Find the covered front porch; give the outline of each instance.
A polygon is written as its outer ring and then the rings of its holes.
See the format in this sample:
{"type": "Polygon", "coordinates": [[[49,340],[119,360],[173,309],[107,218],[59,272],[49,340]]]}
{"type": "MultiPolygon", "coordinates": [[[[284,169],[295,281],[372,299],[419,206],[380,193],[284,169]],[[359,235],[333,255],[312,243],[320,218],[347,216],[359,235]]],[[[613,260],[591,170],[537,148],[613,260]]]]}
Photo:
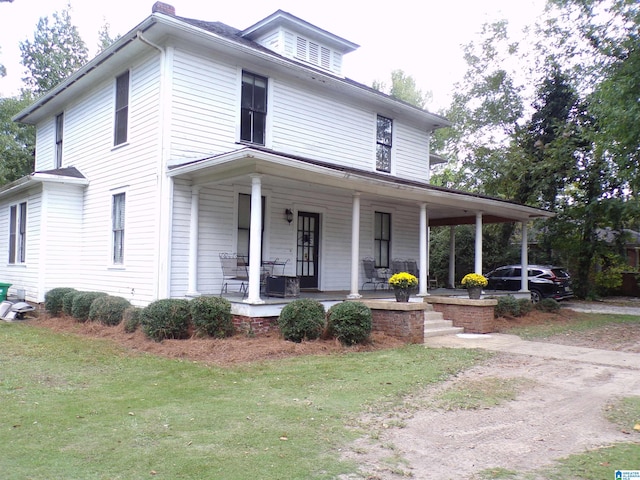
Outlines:
{"type": "MultiPolygon", "coordinates": [[[[219,272],[218,253],[236,251],[242,235],[246,235],[248,255],[246,294],[232,297],[235,313],[249,317],[276,316],[288,300],[264,296],[262,268],[265,259],[276,257],[290,259],[284,275],[302,277],[313,271],[316,283],[306,290],[302,284],[301,296],[314,296],[327,305],[347,299],[376,298],[393,298],[393,292],[363,290],[362,258],[372,256],[374,248],[372,217],[374,212],[387,211],[393,214],[393,244],[389,256],[415,257],[420,274],[416,300],[431,294],[428,285],[429,259],[429,227],[475,224],[475,273],[482,273],[482,227],[483,223],[518,222],[522,225],[522,265],[528,265],[527,240],[527,225],[530,219],[553,216],[549,212],[497,199],[436,187],[425,183],[378,173],[349,168],[256,148],[243,148],[236,151],[174,167],[169,171],[174,187],[174,229],[173,248],[169,263],[172,269],[168,275],[169,295],[189,297],[222,293],[223,278],[219,272]],[[238,191],[250,200],[250,211],[245,232],[240,232],[237,201],[238,191]],[[317,239],[313,239],[301,225],[309,219],[315,220],[317,239]],[[305,250],[307,243],[314,249],[305,250]]],[[[448,285],[454,285],[455,238],[452,234],[448,285]]],[[[528,292],[525,279],[521,291],[528,292]]]]}

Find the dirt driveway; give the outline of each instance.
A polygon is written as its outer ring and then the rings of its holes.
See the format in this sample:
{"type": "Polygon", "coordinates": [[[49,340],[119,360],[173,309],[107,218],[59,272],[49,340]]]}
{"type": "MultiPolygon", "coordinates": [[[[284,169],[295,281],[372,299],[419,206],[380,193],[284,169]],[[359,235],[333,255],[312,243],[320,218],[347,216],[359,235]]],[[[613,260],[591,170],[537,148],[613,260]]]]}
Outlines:
{"type": "MultiPolygon", "coordinates": [[[[622,345],[615,343],[616,331],[582,337],[549,339],[545,343],[505,342],[508,347],[495,346],[489,349],[500,352],[488,362],[465,372],[441,386],[437,391],[432,389],[410,400],[411,408],[394,412],[387,417],[362,419],[373,434],[356,442],[346,456],[362,464],[362,477],[370,480],[387,480],[404,478],[425,479],[480,479],[479,472],[494,469],[528,472],[550,465],[557,459],[617,442],[640,441],[639,432],[624,432],[604,418],[604,410],[615,398],[640,394],[640,324],[633,327],[633,335],[622,345]],[[520,386],[516,399],[491,408],[480,410],[448,410],[433,408],[433,400],[439,392],[468,381],[482,379],[514,379],[520,386]],[[599,339],[600,350],[584,348],[594,346],[594,337],[599,339]],[[613,342],[606,344],[607,334],[613,342]],[[608,344],[612,350],[601,350],[608,344]]],[[[448,340],[433,341],[431,346],[463,346],[465,342],[448,340]]]]}

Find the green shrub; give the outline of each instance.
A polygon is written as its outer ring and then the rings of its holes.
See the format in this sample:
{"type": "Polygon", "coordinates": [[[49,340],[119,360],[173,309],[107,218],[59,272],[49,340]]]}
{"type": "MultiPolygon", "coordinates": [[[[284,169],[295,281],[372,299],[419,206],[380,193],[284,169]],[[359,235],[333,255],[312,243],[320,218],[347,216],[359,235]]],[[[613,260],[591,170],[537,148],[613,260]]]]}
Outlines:
{"type": "Polygon", "coordinates": [[[84,322],[88,320],[91,306],[94,300],[108,294],[102,292],[89,291],[91,292],[80,292],[74,296],[71,309],[71,314],[78,322],[84,322]]]}
{"type": "Polygon", "coordinates": [[[559,311],[560,305],[554,298],[550,298],[543,299],[535,305],[535,308],[543,312],[552,313],[559,311]]]}
{"type": "Polygon", "coordinates": [[[188,336],[189,323],[190,319],[189,302],[183,299],[162,299],[153,302],[143,309],[140,314],[141,318],[141,323],[144,333],[150,338],[156,341],[160,341],[164,339],[182,339],[188,336]]]}
{"type": "Polygon", "coordinates": [[[343,302],[330,307],[328,314],[328,327],[329,333],[340,341],[344,345],[352,345],[364,342],[368,339],[372,329],[372,314],[370,308],[360,302],[343,302]]]}
{"type": "Polygon", "coordinates": [[[66,294],[70,292],[75,292],[76,290],[70,287],[59,287],[49,290],[45,295],[45,311],[51,315],[56,316],[60,314],[63,310],[63,299],[66,294]]]}
{"type": "Polygon", "coordinates": [[[325,311],[324,307],[320,302],[309,299],[299,299],[287,304],[282,310],[278,319],[278,324],[283,337],[287,340],[296,342],[300,342],[305,339],[310,340],[316,339],[321,335],[324,328],[325,320],[325,311]]]}
{"type": "Polygon", "coordinates": [[[90,307],[88,318],[92,321],[99,321],[106,325],[118,325],[122,320],[123,313],[125,309],[131,306],[130,302],[124,298],[120,297],[107,295],[102,297],[96,298],[93,302],[90,307]]]}
{"type": "Polygon", "coordinates": [[[124,310],[122,317],[123,319],[125,332],[132,333],[136,331],[140,323],[141,319],[141,308],[130,306],[124,310]]]}
{"type": "Polygon", "coordinates": [[[499,297],[496,305],[494,311],[494,315],[496,318],[501,317],[516,317],[520,315],[520,306],[516,298],[512,295],[507,295],[499,297]]]}
{"type": "Polygon", "coordinates": [[[189,302],[191,318],[192,322],[197,334],[210,336],[218,338],[224,338],[233,335],[235,332],[231,314],[231,303],[223,297],[198,297],[189,302]]]}
{"type": "Polygon", "coordinates": [[[533,310],[534,306],[530,299],[522,298],[518,299],[519,315],[520,316],[525,316],[533,310]]]}
{"type": "Polygon", "coordinates": [[[62,304],[62,312],[70,317],[72,315],[71,311],[72,309],[73,301],[74,297],[82,292],[72,289],[67,293],[63,295],[62,304]]]}

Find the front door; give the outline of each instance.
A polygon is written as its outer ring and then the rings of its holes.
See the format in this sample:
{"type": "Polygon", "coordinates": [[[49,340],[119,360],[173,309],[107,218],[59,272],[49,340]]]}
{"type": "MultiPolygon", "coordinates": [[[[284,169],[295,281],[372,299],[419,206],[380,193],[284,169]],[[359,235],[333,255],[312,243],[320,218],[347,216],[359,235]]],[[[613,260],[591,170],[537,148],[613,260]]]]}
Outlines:
{"type": "Polygon", "coordinates": [[[296,274],[300,279],[300,288],[309,289],[318,289],[319,244],[319,227],[320,215],[316,213],[303,212],[299,212],[297,224],[297,247],[296,274]]]}

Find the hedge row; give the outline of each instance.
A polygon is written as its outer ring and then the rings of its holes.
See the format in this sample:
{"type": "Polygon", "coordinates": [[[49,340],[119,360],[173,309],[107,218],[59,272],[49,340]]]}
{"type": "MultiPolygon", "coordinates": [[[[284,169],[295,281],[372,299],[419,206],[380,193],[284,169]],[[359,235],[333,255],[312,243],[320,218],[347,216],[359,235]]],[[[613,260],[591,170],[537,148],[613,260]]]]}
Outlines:
{"type": "MultiPolygon", "coordinates": [[[[65,314],[74,317],[78,322],[97,321],[107,325],[118,325],[124,320],[125,331],[132,332],[140,326],[147,337],[157,341],[188,338],[191,334],[221,338],[235,334],[231,313],[231,303],[222,297],[199,297],[190,301],[181,299],[164,299],[153,302],[144,308],[133,307],[127,299],[98,292],[84,292],[65,287],[52,289],[45,295],[45,310],[52,315],[65,314]]],[[[285,340],[297,342],[316,339],[322,336],[335,338],[345,345],[351,345],[368,341],[372,328],[372,313],[367,306],[359,302],[343,302],[335,305],[326,312],[322,303],[309,299],[299,299],[285,305],[278,319],[278,325],[285,340]]]]}

